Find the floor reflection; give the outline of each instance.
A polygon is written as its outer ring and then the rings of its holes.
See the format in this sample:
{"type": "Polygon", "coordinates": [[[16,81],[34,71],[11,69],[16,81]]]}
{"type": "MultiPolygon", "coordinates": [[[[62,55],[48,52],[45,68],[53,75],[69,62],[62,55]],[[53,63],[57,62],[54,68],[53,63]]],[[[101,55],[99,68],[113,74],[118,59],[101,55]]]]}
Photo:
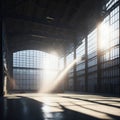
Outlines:
{"type": "Polygon", "coordinates": [[[119,120],[120,118],[120,98],[112,97],[101,96],[93,95],[73,94],[38,94],[32,93],[34,94],[15,94],[7,95],[6,97],[2,98],[0,98],[0,120],[26,120],[73,120],[119,120]]]}

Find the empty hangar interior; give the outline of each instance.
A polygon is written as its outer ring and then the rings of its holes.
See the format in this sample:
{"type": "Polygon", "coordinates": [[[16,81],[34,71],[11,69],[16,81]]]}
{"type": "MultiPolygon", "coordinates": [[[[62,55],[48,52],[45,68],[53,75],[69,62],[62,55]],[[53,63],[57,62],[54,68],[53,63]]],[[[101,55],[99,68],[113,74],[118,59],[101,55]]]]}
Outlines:
{"type": "Polygon", "coordinates": [[[48,91],[57,92],[74,91],[94,93],[102,93],[120,96],[120,52],[119,19],[119,0],[52,0],[1,0],[1,14],[0,18],[1,30],[0,53],[0,95],[2,95],[11,92],[43,92],[48,91]]]}

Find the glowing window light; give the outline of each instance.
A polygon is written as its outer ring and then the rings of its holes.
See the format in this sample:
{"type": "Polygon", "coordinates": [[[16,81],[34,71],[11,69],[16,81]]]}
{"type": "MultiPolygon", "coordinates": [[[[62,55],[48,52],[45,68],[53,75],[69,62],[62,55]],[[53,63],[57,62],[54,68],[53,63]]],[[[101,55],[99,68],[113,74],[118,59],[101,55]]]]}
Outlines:
{"type": "Polygon", "coordinates": [[[45,58],[43,60],[43,68],[48,69],[58,69],[58,57],[50,54],[47,54],[45,58]]]}
{"type": "MultiPolygon", "coordinates": [[[[80,44],[76,50],[76,58],[78,59],[82,57],[83,57],[83,61],[84,60],[85,52],[85,39],[83,39],[81,44],[80,44]]],[[[81,61],[77,61],[77,64],[81,63],[79,62],[81,61]]]]}
{"type": "Polygon", "coordinates": [[[109,43],[110,45],[109,41],[110,43],[110,26],[107,24],[102,23],[99,27],[100,33],[100,37],[99,46],[101,50],[104,50],[109,48],[109,43]]]}
{"type": "Polygon", "coordinates": [[[58,68],[58,56],[53,55],[51,54],[47,54],[45,58],[43,60],[43,67],[45,70],[43,72],[44,76],[43,74],[43,80],[41,82],[41,86],[39,90],[39,92],[45,92],[47,88],[48,89],[49,88],[56,78],[57,75],[59,71],[58,68]]]}
{"type": "Polygon", "coordinates": [[[66,64],[69,65],[74,59],[74,53],[72,51],[68,56],[67,54],[66,60],[66,64]]]}
{"type": "Polygon", "coordinates": [[[64,69],[64,58],[60,58],[59,63],[59,69],[62,70],[64,69]]]}
{"type": "Polygon", "coordinates": [[[81,58],[77,59],[74,59],[71,63],[67,65],[65,69],[59,74],[58,75],[54,81],[55,82],[53,82],[47,86],[43,87],[44,88],[39,91],[40,92],[49,92],[53,91],[62,80],[64,80],[64,78],[66,74],[76,63],[76,62],[81,60],[81,58]]]}
{"type": "Polygon", "coordinates": [[[41,85],[44,85],[44,87],[49,86],[53,81],[58,73],[58,56],[56,55],[46,53],[41,51],[33,50],[24,50],[22,51],[18,51],[14,53],[13,54],[13,77],[14,77],[16,82],[16,86],[15,89],[21,89],[19,90],[26,89],[34,89],[38,90],[42,88],[43,86],[41,85]],[[20,66],[20,70],[19,68],[20,66]],[[45,84],[46,82],[46,86],[45,84]]]}

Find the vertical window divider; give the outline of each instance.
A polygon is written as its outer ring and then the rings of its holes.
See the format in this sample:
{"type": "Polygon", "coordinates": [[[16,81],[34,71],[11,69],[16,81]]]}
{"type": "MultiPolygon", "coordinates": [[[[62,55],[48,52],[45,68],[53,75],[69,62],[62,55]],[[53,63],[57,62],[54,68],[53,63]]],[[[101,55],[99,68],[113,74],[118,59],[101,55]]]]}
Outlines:
{"type": "Polygon", "coordinates": [[[85,40],[85,92],[88,92],[88,42],[87,44],[88,37],[86,35],[85,40]]]}

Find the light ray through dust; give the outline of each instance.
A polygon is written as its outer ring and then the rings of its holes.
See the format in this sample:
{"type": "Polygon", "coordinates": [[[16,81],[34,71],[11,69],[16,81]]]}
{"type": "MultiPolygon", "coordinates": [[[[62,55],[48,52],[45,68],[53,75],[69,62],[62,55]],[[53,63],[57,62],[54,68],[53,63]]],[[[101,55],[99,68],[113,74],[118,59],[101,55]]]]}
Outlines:
{"type": "Polygon", "coordinates": [[[44,88],[39,91],[43,93],[48,93],[52,91],[59,85],[62,80],[64,80],[64,78],[67,73],[77,62],[81,60],[81,58],[77,59],[76,59],[71,62],[64,70],[60,73],[54,81],[54,82],[49,85],[49,87],[45,88],[47,87],[42,87],[44,88]]]}

